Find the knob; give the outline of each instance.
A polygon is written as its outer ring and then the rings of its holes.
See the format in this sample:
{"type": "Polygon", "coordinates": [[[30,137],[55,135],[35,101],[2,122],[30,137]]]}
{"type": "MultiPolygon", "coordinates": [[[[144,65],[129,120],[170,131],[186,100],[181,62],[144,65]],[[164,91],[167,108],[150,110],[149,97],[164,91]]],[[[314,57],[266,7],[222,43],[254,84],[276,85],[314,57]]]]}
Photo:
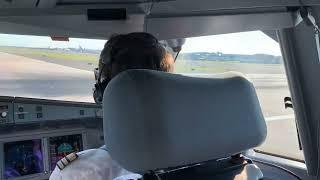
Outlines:
{"type": "Polygon", "coordinates": [[[1,115],[2,118],[6,118],[7,116],[7,112],[2,112],[1,115]]]}

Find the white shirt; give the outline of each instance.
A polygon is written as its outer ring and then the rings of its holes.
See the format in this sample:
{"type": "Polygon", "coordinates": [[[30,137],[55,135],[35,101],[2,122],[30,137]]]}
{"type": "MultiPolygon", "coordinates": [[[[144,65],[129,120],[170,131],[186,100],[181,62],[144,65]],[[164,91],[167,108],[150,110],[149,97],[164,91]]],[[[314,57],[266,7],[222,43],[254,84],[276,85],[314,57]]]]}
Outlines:
{"type": "Polygon", "coordinates": [[[132,173],[126,170],[121,167],[112,159],[107,151],[103,149],[90,149],[77,153],[78,157],[77,159],[69,163],[65,168],[61,170],[56,166],[54,170],[51,175],[49,180],[107,180],[124,180],[130,179],[135,180],[141,178],[141,175],[132,173]]]}

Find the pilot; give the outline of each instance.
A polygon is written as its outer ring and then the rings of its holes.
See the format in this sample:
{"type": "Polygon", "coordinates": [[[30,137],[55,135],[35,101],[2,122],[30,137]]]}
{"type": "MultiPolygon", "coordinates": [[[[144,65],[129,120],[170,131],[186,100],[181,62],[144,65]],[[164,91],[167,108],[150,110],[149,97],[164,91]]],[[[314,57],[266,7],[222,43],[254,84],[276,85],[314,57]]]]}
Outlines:
{"type": "MultiPolygon", "coordinates": [[[[142,32],[138,32],[136,33],[124,34],[112,36],[105,45],[100,55],[99,65],[95,72],[96,82],[94,92],[94,98],[97,103],[102,103],[103,93],[109,81],[121,72],[130,69],[147,69],[171,72],[174,70],[174,58],[158,41],[155,37],[150,34],[142,32]]],[[[76,153],[72,153],[60,160],[51,175],[50,180],[89,180],[96,179],[94,180],[128,179],[132,179],[132,180],[141,178],[141,175],[132,173],[124,169],[112,159],[109,154],[106,145],[97,149],[91,149],[76,153]]]]}

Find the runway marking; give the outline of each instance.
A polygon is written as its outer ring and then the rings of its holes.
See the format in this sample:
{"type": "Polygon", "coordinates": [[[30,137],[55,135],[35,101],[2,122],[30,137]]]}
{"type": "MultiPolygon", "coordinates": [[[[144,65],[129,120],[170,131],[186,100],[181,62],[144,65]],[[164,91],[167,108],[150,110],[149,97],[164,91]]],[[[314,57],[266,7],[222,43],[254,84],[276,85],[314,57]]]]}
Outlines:
{"type": "Polygon", "coordinates": [[[269,122],[271,121],[275,121],[282,120],[291,119],[295,118],[294,114],[290,114],[288,115],[275,116],[267,117],[264,119],[269,122]]]}

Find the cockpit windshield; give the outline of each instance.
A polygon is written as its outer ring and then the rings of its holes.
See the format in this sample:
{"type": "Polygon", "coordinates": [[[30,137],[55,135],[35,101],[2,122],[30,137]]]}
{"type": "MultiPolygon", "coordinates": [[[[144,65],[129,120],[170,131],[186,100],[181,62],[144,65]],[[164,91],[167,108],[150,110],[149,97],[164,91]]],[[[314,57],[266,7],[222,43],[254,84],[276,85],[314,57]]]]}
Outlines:
{"type": "MultiPolygon", "coordinates": [[[[7,34],[0,34],[0,58],[2,70],[0,72],[0,94],[7,96],[29,97],[59,100],[93,102],[92,93],[92,89],[94,82],[93,70],[97,65],[100,52],[104,46],[105,40],[71,38],[63,39],[66,41],[53,41],[50,37],[7,34]]],[[[183,47],[176,64],[176,72],[181,73],[215,73],[224,72],[230,70],[237,71],[241,65],[233,64],[229,67],[230,62],[240,61],[243,62],[253,62],[259,59],[261,63],[275,61],[280,61],[280,52],[278,47],[267,41],[255,38],[252,34],[262,34],[262,32],[252,32],[247,33],[211,36],[209,37],[189,38],[183,47]],[[262,46],[252,46],[252,44],[257,44],[257,40],[265,44],[262,46]],[[226,44],[225,40],[234,41],[226,44]],[[211,62],[211,58],[216,62],[211,62]]],[[[250,64],[246,69],[246,74],[254,74],[258,69],[250,64]]]]}

